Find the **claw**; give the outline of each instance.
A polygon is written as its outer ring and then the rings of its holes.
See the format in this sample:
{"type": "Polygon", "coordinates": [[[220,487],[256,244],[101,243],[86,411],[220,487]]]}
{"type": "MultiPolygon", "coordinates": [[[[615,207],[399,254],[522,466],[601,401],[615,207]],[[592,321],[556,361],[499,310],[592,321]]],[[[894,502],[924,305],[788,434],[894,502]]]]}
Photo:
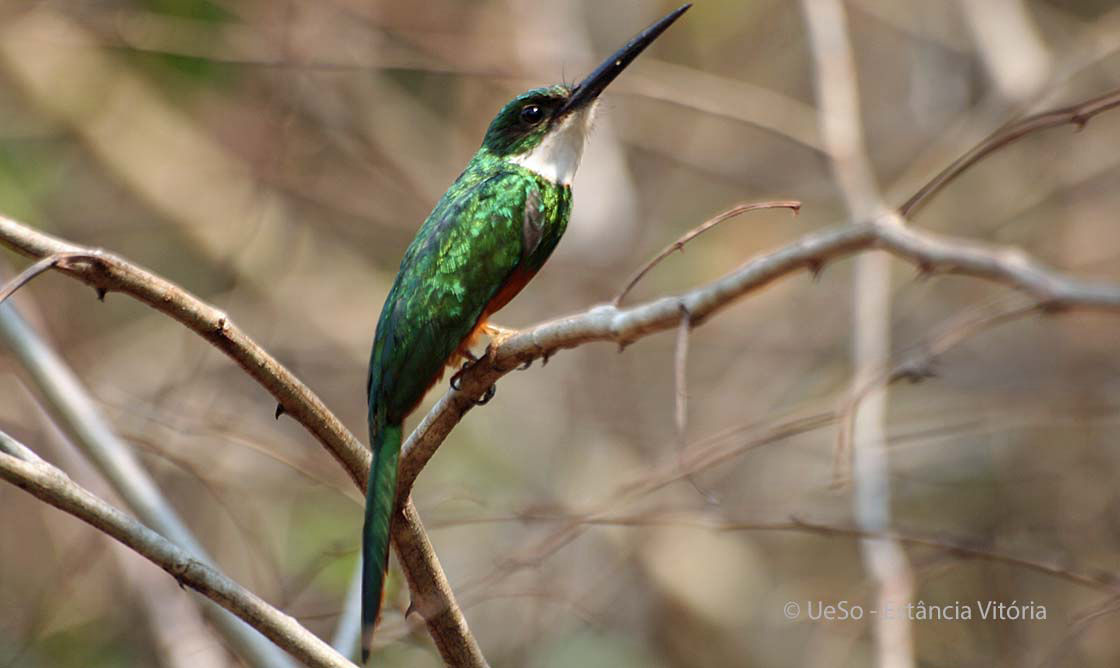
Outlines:
{"type": "Polygon", "coordinates": [[[450,384],[451,388],[458,392],[461,388],[461,380],[463,373],[467,371],[475,360],[471,360],[463,363],[460,369],[455,373],[454,373],[450,379],[450,384]]]}
{"type": "Polygon", "coordinates": [[[496,385],[490,385],[480,398],[476,399],[474,402],[476,406],[481,406],[487,404],[495,396],[496,392],[496,385]]]}

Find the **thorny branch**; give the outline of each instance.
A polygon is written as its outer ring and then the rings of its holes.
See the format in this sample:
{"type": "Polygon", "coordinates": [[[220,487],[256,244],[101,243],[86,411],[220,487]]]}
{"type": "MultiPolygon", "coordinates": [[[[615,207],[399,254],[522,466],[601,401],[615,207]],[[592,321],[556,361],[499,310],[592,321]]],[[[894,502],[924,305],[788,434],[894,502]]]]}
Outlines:
{"type": "Polygon", "coordinates": [[[740,204],[720,213],[694,228],[667,246],[631,276],[625,286],[613,300],[614,307],[620,306],[623,300],[644,276],[665,258],[676,251],[683,251],[686,244],[707,231],[730,219],[751,211],[779,208],[786,208],[792,210],[795,216],[800,211],[801,203],[794,200],[782,200],[769,202],[740,204]]]}
{"type": "Polygon", "coordinates": [[[1032,133],[1068,124],[1074,125],[1080,131],[1095,116],[1120,106],[1120,89],[1067,107],[1041,112],[1010,123],[997,131],[951,164],[917,192],[899,208],[899,214],[906,218],[912,218],[922,206],[968,169],[988,156],[1032,133]]]}
{"type": "MultiPolygon", "coordinates": [[[[93,286],[101,298],[108,292],[122,292],[175,319],[228,355],[275,397],[286,413],[298,421],[332,454],[359,488],[364,489],[370,461],[369,452],[307,386],[241,330],[225,314],[163,278],[110,253],[73,244],[36,231],[0,215],[0,243],[20,253],[43,261],[57,270],[93,286]],[[71,258],[63,262],[45,262],[51,257],[71,258]]],[[[487,664],[470,632],[410,498],[402,497],[400,512],[393,522],[393,541],[410,586],[414,585],[414,603],[421,614],[446,665],[480,667],[487,664]]],[[[21,274],[31,278],[35,273],[30,269],[21,274]]]]}

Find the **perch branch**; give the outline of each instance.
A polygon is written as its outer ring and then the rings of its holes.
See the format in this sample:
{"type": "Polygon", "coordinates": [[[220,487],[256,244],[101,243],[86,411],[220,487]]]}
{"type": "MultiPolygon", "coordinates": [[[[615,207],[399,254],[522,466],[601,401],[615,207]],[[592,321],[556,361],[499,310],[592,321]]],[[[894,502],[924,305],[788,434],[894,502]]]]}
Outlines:
{"type": "MultiPolygon", "coordinates": [[[[309,388],[230,321],[225,313],[205,303],[172,283],[113,254],[73,244],[39,232],[0,215],[0,243],[23,255],[41,260],[53,256],[72,256],[74,260],[53,264],[52,268],[91,285],[100,295],[112,291],[129,295],[176,320],[208,341],[240,365],[277,400],[286,412],[306,428],[340,463],[360,489],[364,489],[370,461],[370,454],[309,388]]],[[[448,666],[480,667],[486,664],[461,612],[410,499],[402,496],[401,511],[393,523],[393,540],[410,583],[423,583],[436,588],[417,594],[428,602],[424,609],[442,609],[444,613],[424,620],[441,655],[448,666]]]]}
{"type": "Polygon", "coordinates": [[[780,249],[757,256],[719,280],[673,297],[665,297],[626,309],[603,304],[582,313],[550,321],[512,335],[460,376],[460,390],[449,390],[429,412],[405,442],[397,493],[407,495],[420,471],[452,429],[474,405],[474,399],[503,376],[523,364],[593,341],[613,342],[624,346],[652,333],[674,329],[680,325],[681,305],[690,313],[691,326],[695,328],[727,306],[777,280],[801,270],[815,271],[828,262],[877,248],[917,266],[921,272],[964,275],[1009,285],[1034,297],[1044,310],[1083,309],[1120,312],[1120,284],[1080,280],[1047,268],[1019,250],[976,243],[877,220],[842,225],[809,234],[780,249]]]}

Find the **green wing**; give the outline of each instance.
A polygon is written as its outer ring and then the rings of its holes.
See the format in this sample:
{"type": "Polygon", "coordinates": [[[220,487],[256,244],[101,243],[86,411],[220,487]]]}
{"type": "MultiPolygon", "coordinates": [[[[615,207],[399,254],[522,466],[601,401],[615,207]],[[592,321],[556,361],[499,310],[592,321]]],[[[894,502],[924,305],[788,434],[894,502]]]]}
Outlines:
{"type": "Polygon", "coordinates": [[[379,320],[370,362],[370,412],[381,406],[390,422],[402,420],[421,398],[453,352],[474,327],[485,308],[521,261],[526,216],[535,217],[535,211],[527,212],[526,205],[540,202],[536,181],[513,169],[499,172],[466,187],[453,186],[426,221],[406,253],[379,320]]]}

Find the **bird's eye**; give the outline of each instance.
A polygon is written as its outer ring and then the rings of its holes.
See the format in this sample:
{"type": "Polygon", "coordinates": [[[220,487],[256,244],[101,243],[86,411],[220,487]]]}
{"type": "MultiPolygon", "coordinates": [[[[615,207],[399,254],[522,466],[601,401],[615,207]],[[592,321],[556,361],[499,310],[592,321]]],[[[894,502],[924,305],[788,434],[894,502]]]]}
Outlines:
{"type": "Polygon", "coordinates": [[[527,124],[534,125],[540,122],[544,116],[543,110],[537,105],[531,104],[523,107],[520,113],[521,120],[527,124]]]}

